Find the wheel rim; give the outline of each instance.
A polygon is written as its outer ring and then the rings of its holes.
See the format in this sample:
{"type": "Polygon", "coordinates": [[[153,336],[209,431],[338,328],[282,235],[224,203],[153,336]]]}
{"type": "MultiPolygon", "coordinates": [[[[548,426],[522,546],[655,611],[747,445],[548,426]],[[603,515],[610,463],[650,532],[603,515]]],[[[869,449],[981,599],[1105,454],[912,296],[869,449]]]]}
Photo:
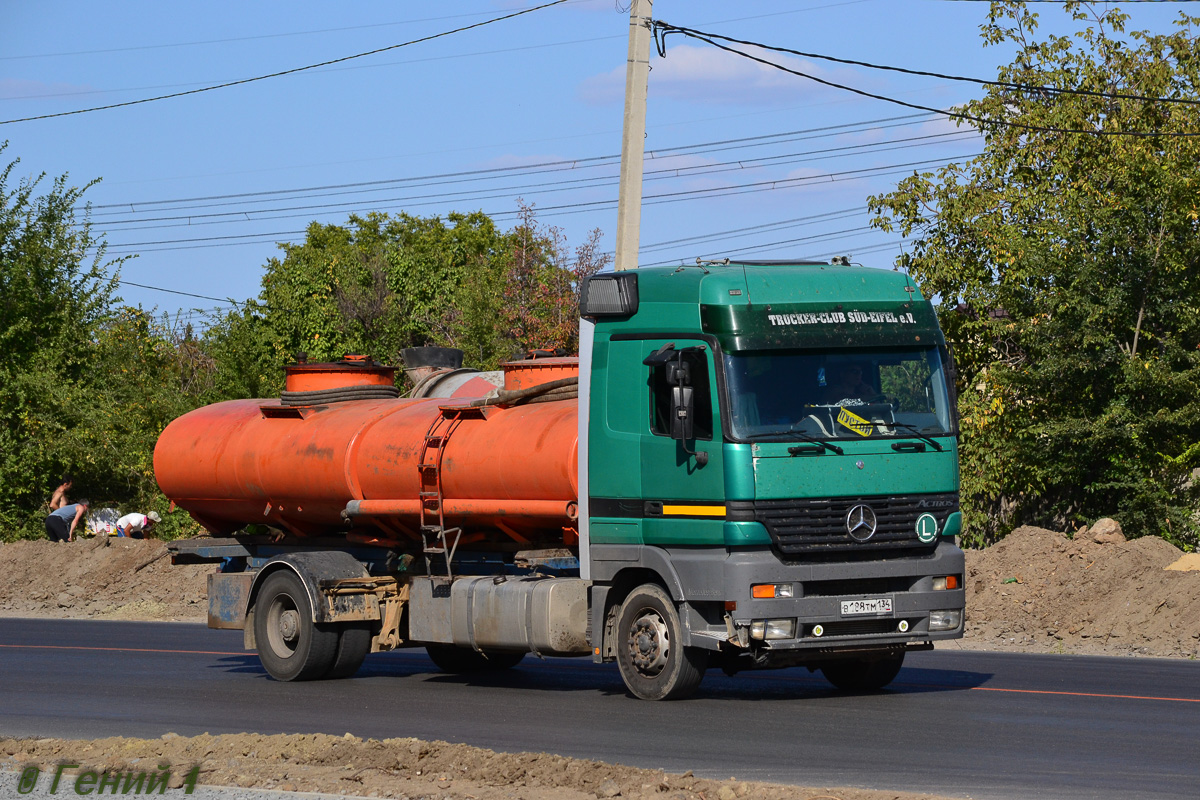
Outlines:
{"type": "Polygon", "coordinates": [[[295,601],[287,594],[281,594],[274,599],[268,611],[267,628],[268,638],[272,651],[277,655],[284,658],[290,657],[295,653],[300,637],[300,616],[295,601]]]}
{"type": "Polygon", "coordinates": [[[652,678],[658,676],[668,664],[670,653],[670,640],[669,629],[663,617],[654,609],[644,609],[633,622],[628,633],[628,649],[633,667],[641,675],[652,678]]]}

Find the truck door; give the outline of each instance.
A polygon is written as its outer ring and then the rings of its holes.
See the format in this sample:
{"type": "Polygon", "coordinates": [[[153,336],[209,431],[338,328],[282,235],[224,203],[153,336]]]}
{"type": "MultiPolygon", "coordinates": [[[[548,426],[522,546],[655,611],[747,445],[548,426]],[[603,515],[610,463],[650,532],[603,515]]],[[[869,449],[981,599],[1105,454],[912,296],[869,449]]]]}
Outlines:
{"type": "Polygon", "coordinates": [[[722,453],[722,436],[713,348],[702,341],[676,338],[639,340],[639,362],[669,343],[674,344],[685,364],[692,390],[694,438],[683,442],[671,437],[672,389],[665,365],[642,366],[644,410],[641,444],[642,497],[644,501],[642,539],[645,544],[674,545],[721,545],[724,541],[725,498],[722,453]],[[702,465],[697,457],[698,452],[707,454],[707,463],[702,465]]]}

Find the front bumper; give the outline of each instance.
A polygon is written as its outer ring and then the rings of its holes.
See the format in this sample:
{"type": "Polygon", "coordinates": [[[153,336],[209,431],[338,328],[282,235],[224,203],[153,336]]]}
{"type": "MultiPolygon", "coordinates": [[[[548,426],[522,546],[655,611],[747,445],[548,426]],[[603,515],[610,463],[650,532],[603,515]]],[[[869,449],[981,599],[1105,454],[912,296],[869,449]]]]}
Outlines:
{"type": "Polygon", "coordinates": [[[909,647],[938,640],[962,638],[965,595],[963,588],[964,555],[949,539],[944,539],[930,555],[874,560],[784,564],[769,550],[732,551],[725,560],[722,571],[725,597],[736,606],[727,613],[724,631],[706,631],[698,639],[715,634],[732,646],[768,652],[795,651],[829,652],[862,649],[909,647]],[[755,620],[796,620],[794,635],[790,638],[754,639],[751,634],[755,620]],[[843,613],[843,602],[860,600],[875,601],[890,600],[890,611],[864,614],[843,613]],[[754,584],[779,584],[791,587],[793,596],[759,600],[750,594],[754,584]],[[930,630],[930,613],[936,611],[958,611],[958,626],[947,630],[930,630]],[[934,589],[934,577],[956,576],[958,589],[934,589]]]}

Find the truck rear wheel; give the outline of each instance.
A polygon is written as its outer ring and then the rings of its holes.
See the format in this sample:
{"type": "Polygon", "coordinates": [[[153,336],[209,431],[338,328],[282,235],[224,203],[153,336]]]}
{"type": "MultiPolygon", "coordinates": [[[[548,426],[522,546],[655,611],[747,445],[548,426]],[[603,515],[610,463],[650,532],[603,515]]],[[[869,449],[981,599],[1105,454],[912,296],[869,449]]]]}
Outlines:
{"type": "Polygon", "coordinates": [[[339,637],[336,629],[328,626],[318,626],[312,622],[312,609],[308,594],[302,582],[293,572],[282,570],[267,576],[259,592],[255,605],[254,622],[255,641],[260,659],[269,674],[278,681],[310,680],[324,677],[337,661],[339,637]]]}
{"type": "Polygon", "coordinates": [[[621,675],[626,686],[636,697],[648,700],[678,699],[691,695],[701,683],[709,656],[702,650],[682,646],[681,624],[674,603],[663,588],[655,584],[645,584],[634,589],[622,604],[617,631],[617,659],[621,675]]]}
{"type": "Polygon", "coordinates": [[[831,662],[821,665],[821,670],[827,680],[840,690],[851,692],[862,692],[879,690],[891,683],[900,671],[904,658],[904,652],[876,660],[857,659],[831,662]]]}
{"type": "Polygon", "coordinates": [[[325,677],[331,679],[350,678],[357,672],[370,649],[372,637],[372,632],[369,626],[363,623],[347,623],[339,626],[336,656],[325,677]]]}
{"type": "Polygon", "coordinates": [[[491,651],[481,653],[469,648],[452,645],[436,645],[430,644],[425,646],[429,657],[441,671],[456,674],[507,670],[513,668],[523,660],[525,652],[491,651]]]}

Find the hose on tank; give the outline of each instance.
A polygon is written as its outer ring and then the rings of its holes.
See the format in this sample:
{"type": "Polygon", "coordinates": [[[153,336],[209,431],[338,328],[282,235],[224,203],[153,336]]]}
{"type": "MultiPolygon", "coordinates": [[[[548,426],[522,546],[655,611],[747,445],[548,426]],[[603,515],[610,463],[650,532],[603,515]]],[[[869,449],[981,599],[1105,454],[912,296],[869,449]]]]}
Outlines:
{"type": "Polygon", "coordinates": [[[284,406],[301,406],[320,405],[355,400],[378,399],[396,399],[399,395],[399,390],[396,386],[380,385],[365,385],[361,386],[336,387],[328,389],[311,391],[282,391],[280,403],[284,406]]]}
{"type": "Polygon", "coordinates": [[[471,407],[481,407],[497,405],[515,405],[576,399],[578,395],[578,377],[568,377],[524,389],[512,390],[498,389],[494,394],[471,402],[471,407]]]}

